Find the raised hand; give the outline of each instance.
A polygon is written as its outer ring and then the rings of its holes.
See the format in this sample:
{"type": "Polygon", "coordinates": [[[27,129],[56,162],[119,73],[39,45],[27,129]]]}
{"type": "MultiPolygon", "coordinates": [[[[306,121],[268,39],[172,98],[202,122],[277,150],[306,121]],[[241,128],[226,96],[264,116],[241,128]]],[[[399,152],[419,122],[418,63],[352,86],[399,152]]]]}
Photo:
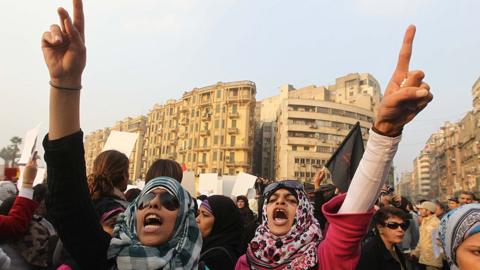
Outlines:
{"type": "Polygon", "coordinates": [[[83,5],[81,0],[73,0],[73,22],[68,13],[65,9],[59,7],[58,12],[60,19],[60,26],[55,24],[50,27],[50,31],[44,33],[42,37],[42,48],[46,64],[47,64],[52,85],[63,88],[77,89],[81,89],[81,76],[86,64],[86,53],[84,31],[84,22],[83,5]]]}
{"type": "Polygon", "coordinates": [[[22,186],[23,187],[32,188],[33,183],[36,177],[37,171],[37,161],[36,163],[37,157],[37,151],[35,151],[26,166],[23,173],[22,186]]]}
{"type": "Polygon", "coordinates": [[[315,190],[319,189],[322,181],[324,180],[325,176],[325,168],[322,168],[317,171],[314,177],[314,186],[315,190]]]}
{"type": "Polygon", "coordinates": [[[378,111],[377,117],[374,124],[374,128],[382,134],[393,137],[400,135],[405,124],[413,120],[418,113],[426,107],[429,102],[433,99],[433,95],[431,94],[429,85],[423,82],[424,73],[418,70],[414,71],[409,71],[409,64],[412,53],[412,46],[416,30],[415,26],[411,25],[407,29],[400,52],[396,68],[388,85],[378,111]]]}

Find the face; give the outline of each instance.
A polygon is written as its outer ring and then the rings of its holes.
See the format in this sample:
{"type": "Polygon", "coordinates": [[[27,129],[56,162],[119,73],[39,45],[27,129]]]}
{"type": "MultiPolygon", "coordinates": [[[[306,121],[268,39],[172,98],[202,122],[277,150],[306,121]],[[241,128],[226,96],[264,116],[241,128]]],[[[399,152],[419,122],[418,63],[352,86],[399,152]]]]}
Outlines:
{"type": "Polygon", "coordinates": [[[419,208],[419,213],[421,217],[427,217],[431,215],[431,212],[428,210],[423,208],[419,208]]]}
{"type": "Polygon", "coordinates": [[[384,206],[388,206],[390,203],[392,199],[392,196],[387,194],[384,194],[380,196],[380,203],[384,206]]]}
{"type": "Polygon", "coordinates": [[[237,204],[236,202],[238,208],[241,209],[245,207],[245,202],[242,200],[237,200],[237,204]]]}
{"type": "Polygon", "coordinates": [[[101,224],[104,231],[108,233],[109,235],[113,237],[113,230],[116,223],[116,218],[117,220],[118,215],[115,215],[105,221],[101,224]]]}
{"type": "Polygon", "coordinates": [[[399,226],[395,229],[390,228],[386,225],[388,224],[392,225],[397,224],[403,224],[405,223],[401,218],[393,216],[394,217],[389,217],[385,222],[386,226],[377,225],[377,227],[383,240],[383,241],[388,242],[392,244],[397,244],[401,242],[402,241],[405,234],[405,231],[399,226]]]}
{"type": "Polygon", "coordinates": [[[468,194],[461,194],[459,198],[459,201],[460,205],[469,204],[471,204],[473,201],[473,196],[468,194]]]}
{"type": "Polygon", "coordinates": [[[174,232],[176,219],[178,214],[179,209],[169,210],[163,206],[159,196],[162,193],[169,193],[160,187],[150,192],[157,195],[153,199],[145,208],[137,210],[136,216],[137,224],[137,234],[140,241],[143,245],[150,246],[156,246],[164,244],[171,238],[174,232]]]}
{"type": "Polygon", "coordinates": [[[458,203],[454,201],[450,201],[449,199],[448,204],[448,208],[451,210],[456,208],[459,207],[459,203],[458,203]]]}
{"type": "Polygon", "coordinates": [[[436,205],[436,210],[435,215],[438,217],[442,215],[443,213],[444,215],[444,212],[443,208],[438,205],[436,205]]]}
{"type": "Polygon", "coordinates": [[[200,207],[198,211],[198,215],[196,218],[196,222],[198,226],[202,236],[202,238],[205,238],[210,235],[211,231],[212,231],[215,220],[215,218],[205,207],[201,206],[200,207]]]}
{"type": "Polygon", "coordinates": [[[472,270],[477,269],[480,264],[480,233],[476,233],[468,238],[457,248],[456,255],[456,260],[458,265],[460,269],[465,270],[472,270]]]}
{"type": "Polygon", "coordinates": [[[279,189],[272,194],[268,200],[266,209],[267,211],[267,225],[269,229],[274,235],[278,236],[282,236],[288,233],[293,225],[295,218],[296,212],[298,205],[298,201],[296,197],[289,191],[285,189],[279,189]]]}

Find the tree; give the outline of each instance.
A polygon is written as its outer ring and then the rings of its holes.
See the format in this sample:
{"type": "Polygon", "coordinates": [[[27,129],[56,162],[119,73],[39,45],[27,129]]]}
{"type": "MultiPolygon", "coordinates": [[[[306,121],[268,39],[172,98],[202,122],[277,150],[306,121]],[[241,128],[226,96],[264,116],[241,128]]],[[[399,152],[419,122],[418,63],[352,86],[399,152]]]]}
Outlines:
{"type": "Polygon", "coordinates": [[[14,167],[18,164],[16,164],[16,159],[20,157],[20,152],[19,154],[20,149],[19,146],[22,142],[22,138],[18,137],[19,136],[15,136],[10,139],[11,144],[6,147],[3,147],[0,151],[0,156],[4,161],[4,165],[7,167],[14,167]]]}

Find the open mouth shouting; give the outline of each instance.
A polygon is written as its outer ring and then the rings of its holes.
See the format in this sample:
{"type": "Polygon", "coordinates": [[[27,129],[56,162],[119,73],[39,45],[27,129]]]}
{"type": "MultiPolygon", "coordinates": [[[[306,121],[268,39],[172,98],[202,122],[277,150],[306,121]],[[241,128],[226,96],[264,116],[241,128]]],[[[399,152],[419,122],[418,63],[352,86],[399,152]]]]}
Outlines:
{"type": "Polygon", "coordinates": [[[144,222],[144,232],[149,233],[156,232],[159,230],[163,223],[163,218],[153,213],[151,213],[146,215],[143,224],[144,222]]]}
{"type": "Polygon", "coordinates": [[[275,208],[273,214],[273,221],[275,225],[280,226],[286,225],[288,222],[288,214],[286,210],[281,208],[275,208]]]}

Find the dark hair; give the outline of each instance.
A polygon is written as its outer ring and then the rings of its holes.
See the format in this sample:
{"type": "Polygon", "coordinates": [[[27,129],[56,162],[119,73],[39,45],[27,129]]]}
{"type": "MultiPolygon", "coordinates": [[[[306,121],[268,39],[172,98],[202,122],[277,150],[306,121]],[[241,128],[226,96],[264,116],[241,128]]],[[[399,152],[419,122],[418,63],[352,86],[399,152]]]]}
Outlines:
{"type": "Polygon", "coordinates": [[[448,207],[443,203],[438,200],[436,200],[433,202],[445,212],[449,211],[448,210],[448,207]]]}
{"type": "Polygon", "coordinates": [[[33,200],[37,202],[38,203],[40,203],[45,200],[47,191],[47,188],[45,184],[38,184],[33,187],[33,200]]]}
{"type": "Polygon", "coordinates": [[[469,191],[462,191],[458,194],[460,195],[462,194],[471,196],[474,201],[476,198],[475,194],[473,192],[469,191]]]}
{"type": "Polygon", "coordinates": [[[92,172],[88,177],[87,181],[91,197],[95,200],[104,197],[112,195],[115,187],[119,189],[123,192],[127,187],[125,177],[128,173],[129,163],[128,157],[124,154],[115,150],[108,150],[99,154],[94,161],[92,172]]]}
{"type": "Polygon", "coordinates": [[[387,206],[381,208],[373,215],[372,222],[375,228],[376,231],[377,229],[377,225],[383,225],[388,218],[393,217],[397,217],[401,219],[405,222],[409,219],[407,214],[404,210],[391,206],[387,206]]]}
{"type": "Polygon", "coordinates": [[[125,196],[127,201],[130,202],[134,201],[138,196],[141,192],[142,191],[138,188],[132,188],[125,192],[125,196]]]}
{"type": "Polygon", "coordinates": [[[181,167],[180,164],[173,160],[163,159],[157,159],[149,168],[146,175],[145,182],[146,184],[150,180],[156,177],[163,176],[171,177],[181,183],[183,176],[183,172],[181,167]]]}
{"type": "Polygon", "coordinates": [[[202,201],[202,202],[208,198],[209,197],[203,194],[201,195],[200,195],[196,198],[201,201],[202,201]]]}

